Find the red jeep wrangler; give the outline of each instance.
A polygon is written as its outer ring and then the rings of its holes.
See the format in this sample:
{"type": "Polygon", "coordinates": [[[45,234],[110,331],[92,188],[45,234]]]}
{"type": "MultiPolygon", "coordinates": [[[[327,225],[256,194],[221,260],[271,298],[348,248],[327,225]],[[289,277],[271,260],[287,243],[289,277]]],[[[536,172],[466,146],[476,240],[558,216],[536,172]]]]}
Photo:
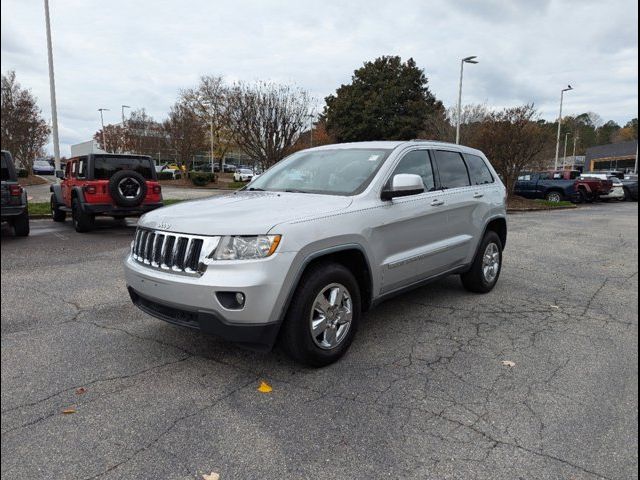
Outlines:
{"type": "Polygon", "coordinates": [[[117,219],[132,216],[138,216],[149,211],[163,206],[160,186],[158,182],[153,160],[149,156],[117,154],[91,154],[73,158],[67,161],[62,182],[51,186],[51,209],[53,220],[57,222],[64,222],[67,213],[71,213],[75,229],[79,232],[88,232],[93,228],[95,215],[111,216],[117,219]]]}

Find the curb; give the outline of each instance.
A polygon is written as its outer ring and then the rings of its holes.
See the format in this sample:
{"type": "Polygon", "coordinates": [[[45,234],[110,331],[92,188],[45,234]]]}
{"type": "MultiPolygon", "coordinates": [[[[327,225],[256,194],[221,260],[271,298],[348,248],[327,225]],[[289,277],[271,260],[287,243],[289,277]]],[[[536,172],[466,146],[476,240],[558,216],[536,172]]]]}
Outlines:
{"type": "Polygon", "coordinates": [[[514,213],[535,212],[540,212],[544,211],[544,212],[560,210],[570,210],[577,209],[577,206],[573,205],[573,206],[550,207],[548,208],[508,208],[506,213],[514,213]]]}

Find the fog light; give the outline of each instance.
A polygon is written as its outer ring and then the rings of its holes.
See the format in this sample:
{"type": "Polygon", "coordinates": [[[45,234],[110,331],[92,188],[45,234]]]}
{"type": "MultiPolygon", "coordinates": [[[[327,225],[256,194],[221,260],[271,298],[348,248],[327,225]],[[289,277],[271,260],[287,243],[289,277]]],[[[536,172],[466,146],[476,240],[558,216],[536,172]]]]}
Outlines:
{"type": "Polygon", "coordinates": [[[218,300],[223,307],[230,310],[239,310],[244,308],[245,304],[246,296],[241,292],[215,292],[218,300]]]}
{"type": "Polygon", "coordinates": [[[239,292],[238,291],[235,295],[235,299],[237,303],[239,306],[243,306],[245,301],[245,297],[243,293],[239,292]]]}

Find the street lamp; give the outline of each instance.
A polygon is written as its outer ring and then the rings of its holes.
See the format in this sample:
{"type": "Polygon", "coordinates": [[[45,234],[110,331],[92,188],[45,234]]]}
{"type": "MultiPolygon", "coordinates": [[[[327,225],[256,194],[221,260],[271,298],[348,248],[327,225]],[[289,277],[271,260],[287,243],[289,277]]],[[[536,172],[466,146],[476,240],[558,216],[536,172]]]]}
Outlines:
{"type": "Polygon", "coordinates": [[[48,0],[44,0],[46,32],[48,55],[49,78],[50,88],[51,115],[52,117],[52,130],[54,153],[54,157],[55,171],[60,170],[60,155],[58,129],[57,112],[57,108],[54,73],[52,46],[50,20],[48,0]]]}
{"type": "Polygon", "coordinates": [[[561,128],[562,119],[563,99],[564,92],[569,91],[574,89],[569,84],[566,88],[561,90],[560,105],[560,109],[558,121],[557,140],[556,144],[555,163],[554,170],[557,170],[558,165],[559,151],[560,142],[561,128]]]}
{"type": "Polygon", "coordinates": [[[110,111],[109,109],[105,108],[99,108],[98,110],[100,113],[101,122],[102,130],[102,136],[103,146],[105,151],[108,151],[106,143],[106,139],[104,123],[103,114],[104,111],[110,111]]]}
{"type": "Polygon", "coordinates": [[[460,134],[461,112],[461,100],[462,90],[463,72],[463,68],[465,63],[475,64],[480,63],[476,60],[477,56],[470,56],[462,59],[461,62],[460,74],[459,87],[459,92],[457,110],[456,140],[456,144],[460,144],[460,134]]]}

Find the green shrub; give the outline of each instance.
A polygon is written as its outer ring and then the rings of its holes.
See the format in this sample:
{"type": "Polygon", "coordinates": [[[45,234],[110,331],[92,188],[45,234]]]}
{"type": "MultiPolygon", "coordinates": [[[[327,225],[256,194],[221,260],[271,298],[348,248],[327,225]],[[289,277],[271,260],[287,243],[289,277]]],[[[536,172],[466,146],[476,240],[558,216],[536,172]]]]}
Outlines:
{"type": "Polygon", "coordinates": [[[17,176],[21,178],[25,178],[28,177],[28,170],[24,169],[25,168],[20,168],[17,173],[17,176]]]}
{"type": "Polygon", "coordinates": [[[192,171],[188,174],[194,186],[206,186],[212,179],[212,175],[209,173],[192,171]]]}

